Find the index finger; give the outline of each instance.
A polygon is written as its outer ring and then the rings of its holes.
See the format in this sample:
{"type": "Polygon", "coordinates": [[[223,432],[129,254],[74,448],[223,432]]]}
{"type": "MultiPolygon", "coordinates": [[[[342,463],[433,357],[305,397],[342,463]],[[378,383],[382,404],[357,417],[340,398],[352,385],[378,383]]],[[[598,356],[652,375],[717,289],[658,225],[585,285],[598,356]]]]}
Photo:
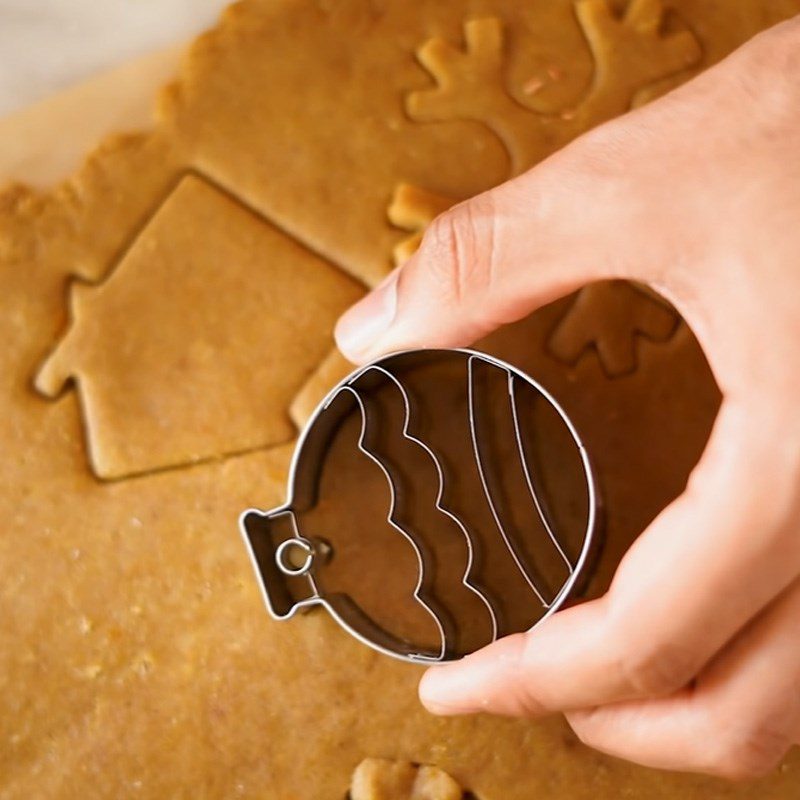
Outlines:
{"type": "Polygon", "coordinates": [[[729,639],[794,580],[800,571],[800,541],[796,529],[796,478],[788,466],[775,461],[774,435],[744,409],[727,402],[722,408],[708,447],[684,494],[660,514],[625,557],[606,597],[560,612],[533,631],[501,640],[459,662],[429,670],[420,686],[421,699],[430,710],[440,713],[494,712],[521,715],[590,707],[620,701],[668,694],[688,684],[729,639]]]}

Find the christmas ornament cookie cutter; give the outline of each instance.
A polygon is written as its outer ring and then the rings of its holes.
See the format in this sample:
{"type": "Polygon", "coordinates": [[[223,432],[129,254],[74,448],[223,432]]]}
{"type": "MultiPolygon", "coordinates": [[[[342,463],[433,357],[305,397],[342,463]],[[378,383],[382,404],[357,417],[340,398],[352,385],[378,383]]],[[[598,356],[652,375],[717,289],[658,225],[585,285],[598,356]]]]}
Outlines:
{"type": "Polygon", "coordinates": [[[301,610],[320,605],[352,636],[381,653],[410,662],[427,664],[451,661],[514,630],[507,608],[497,600],[513,582],[522,606],[522,630],[538,625],[578,593],[597,551],[599,504],[596,482],[585,446],[567,413],[541,384],[511,364],[473,349],[403,350],[356,369],[326,395],[299,436],[289,472],[287,503],[269,511],[250,508],[240,515],[240,527],[268,611],[275,620],[287,620],[301,610]],[[424,644],[415,632],[394,630],[392,613],[384,611],[380,622],[367,606],[373,602],[357,596],[360,578],[394,577],[396,564],[380,564],[382,551],[376,550],[347,590],[326,585],[326,573],[339,552],[360,554],[359,540],[367,544],[377,525],[359,522],[358,494],[350,517],[328,529],[319,516],[320,506],[336,507],[339,497],[320,501],[320,483],[352,473],[382,480],[388,489],[388,508],[381,522],[413,553],[417,573],[411,594],[415,613],[424,612],[429,628],[424,644]],[[523,431],[523,418],[549,420],[550,439],[569,444],[568,458],[555,448],[559,469],[567,465],[581,497],[561,497],[560,506],[570,508],[570,547],[563,541],[529,451],[547,436],[534,429],[523,431]],[[511,501],[502,499],[504,488],[495,472],[507,470],[513,465],[519,487],[524,486],[528,497],[515,504],[530,504],[539,550],[547,550],[551,571],[561,572],[548,592],[532,546],[534,535],[513,523],[511,501]],[[393,428],[398,452],[414,452],[417,466],[409,478],[423,486],[430,512],[427,525],[408,522],[421,502],[408,491],[399,458],[390,457],[380,440],[381,428],[393,428]],[[467,442],[446,465],[444,454],[426,440],[437,430],[436,416],[427,436],[418,424],[445,395],[452,405],[439,415],[439,428],[460,424],[467,442]],[[458,630],[454,610],[436,596],[436,581],[447,583],[450,595],[468,592],[476,610],[468,618],[483,617],[483,632],[470,638],[458,630]],[[456,508],[448,490],[448,479],[468,469],[477,477],[467,500],[483,507],[482,526],[456,508]],[[490,563],[485,554],[498,550],[505,567],[492,590],[476,575],[477,562],[490,563]],[[347,428],[356,459],[336,468],[324,466],[337,441],[344,440],[347,428]],[[459,565],[449,568],[449,559],[433,552],[440,542],[433,529],[446,523],[459,565]],[[498,437],[501,427],[514,432],[500,457],[490,460],[486,442],[498,437]],[[439,370],[431,398],[425,377],[439,370]],[[344,529],[349,532],[340,549],[337,540],[344,529]],[[508,402],[508,413],[498,418],[498,409],[508,402]],[[494,383],[493,397],[484,388],[494,383]]]}

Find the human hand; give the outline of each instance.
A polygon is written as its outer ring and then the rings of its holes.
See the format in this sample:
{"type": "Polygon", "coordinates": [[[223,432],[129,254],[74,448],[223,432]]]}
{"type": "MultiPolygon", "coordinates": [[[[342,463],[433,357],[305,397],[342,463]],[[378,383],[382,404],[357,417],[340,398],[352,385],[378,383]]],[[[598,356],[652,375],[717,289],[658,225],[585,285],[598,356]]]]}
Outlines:
{"type": "Polygon", "coordinates": [[[508,637],[457,663],[430,669],[420,685],[421,700],[434,713],[490,712],[534,716],[563,710],[579,738],[598,749],[651,766],[749,778],[771,770],[800,737],[800,290],[800,21],[791,21],[760,35],[725,61],[664,98],[590,132],[526,174],[454,208],[432,223],[417,254],[342,318],[336,332],[340,348],[350,359],[361,362],[404,347],[465,345],[594,279],[623,278],[649,283],[676,306],[699,337],[724,398],[709,444],[683,495],[662,512],[627,553],[605,597],[560,612],[529,633],[508,637]]]}

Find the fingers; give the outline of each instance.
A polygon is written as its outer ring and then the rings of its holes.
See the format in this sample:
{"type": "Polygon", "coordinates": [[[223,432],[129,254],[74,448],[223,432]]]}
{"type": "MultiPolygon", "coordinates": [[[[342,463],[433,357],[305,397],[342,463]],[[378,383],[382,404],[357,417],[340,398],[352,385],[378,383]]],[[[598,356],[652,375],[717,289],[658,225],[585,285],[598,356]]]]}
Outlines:
{"type": "MultiPolygon", "coordinates": [[[[592,280],[616,277],[636,279],[651,284],[676,305],[700,339],[718,378],[723,360],[731,325],[719,323],[732,315],[711,313],[725,303],[708,301],[709,295],[738,297],[751,290],[743,275],[734,281],[729,276],[738,263],[746,265],[750,276],[764,251],[770,253],[766,265],[777,261],[773,219],[795,205],[795,191],[784,190],[784,149],[774,150],[776,138],[791,143],[797,127],[785,110],[796,108],[796,82],[775,80],[776,74],[794,75],[787,64],[797,51],[782,41],[796,35],[796,23],[742,49],[692,81],[656,101],[590,131],[526,173],[441,215],[429,226],[419,251],[376,296],[370,295],[344,315],[336,331],[339,347],[350,360],[361,363],[388,351],[419,346],[455,346],[469,344],[500,325],[523,317],[535,308],[592,280]],[[769,127],[752,114],[752,96],[769,98],[769,127]],[[771,51],[784,55],[764,58],[771,51]]],[[[479,48],[497,36],[480,19],[467,29],[471,48],[479,48]]],[[[646,28],[652,24],[650,3],[643,0],[630,9],[629,19],[646,28]]],[[[422,56],[431,61],[456,57],[440,41],[422,56]]],[[[582,12],[599,4],[581,4],[582,12]]]]}
{"type": "Polygon", "coordinates": [[[760,617],[701,675],[695,687],[666,698],[606,706],[592,710],[567,713],[568,720],[580,738],[590,746],[616,756],[657,768],[708,773],[736,779],[758,777],[772,770],[792,746],[800,743],[800,586],[798,582],[760,617]]]}
{"type": "Polygon", "coordinates": [[[642,256],[640,225],[625,223],[631,204],[624,167],[607,168],[613,160],[596,157],[594,139],[585,137],[526,174],[442,213],[428,228],[419,250],[387,283],[344,315],[335,331],[339,347],[348,358],[359,363],[389,351],[418,346],[456,346],[468,344],[501,325],[522,318],[538,306],[563,295],[592,280],[609,277],[648,277],[636,271],[649,261],[642,256]]]}
{"type": "Polygon", "coordinates": [[[501,641],[460,662],[428,671],[419,689],[424,703],[434,712],[457,713],[485,710],[510,714],[536,714],[667,695],[688,684],[726,643],[800,574],[800,541],[796,529],[795,487],[799,478],[797,468],[781,461],[770,443],[781,433],[769,431],[744,410],[724,404],[707,451],[686,492],[656,519],[626,556],[605,598],[560,612],[530,633],[501,641]]]}

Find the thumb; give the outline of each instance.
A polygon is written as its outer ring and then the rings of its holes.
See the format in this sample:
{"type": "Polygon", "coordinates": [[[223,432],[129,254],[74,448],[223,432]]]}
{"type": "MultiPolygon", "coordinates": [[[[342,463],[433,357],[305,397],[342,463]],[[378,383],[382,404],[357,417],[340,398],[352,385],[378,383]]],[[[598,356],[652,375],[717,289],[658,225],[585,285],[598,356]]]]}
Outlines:
{"type": "Polygon", "coordinates": [[[591,133],[527,173],[456,206],[435,219],[426,232],[418,252],[340,319],[335,339],[345,356],[355,362],[364,362],[390,351],[414,347],[467,345],[500,326],[521,319],[536,308],[591,281],[604,278],[635,277],[630,268],[639,261],[631,231],[636,229],[629,212],[632,207],[626,177],[631,171],[613,159],[599,156],[591,133]]]}

